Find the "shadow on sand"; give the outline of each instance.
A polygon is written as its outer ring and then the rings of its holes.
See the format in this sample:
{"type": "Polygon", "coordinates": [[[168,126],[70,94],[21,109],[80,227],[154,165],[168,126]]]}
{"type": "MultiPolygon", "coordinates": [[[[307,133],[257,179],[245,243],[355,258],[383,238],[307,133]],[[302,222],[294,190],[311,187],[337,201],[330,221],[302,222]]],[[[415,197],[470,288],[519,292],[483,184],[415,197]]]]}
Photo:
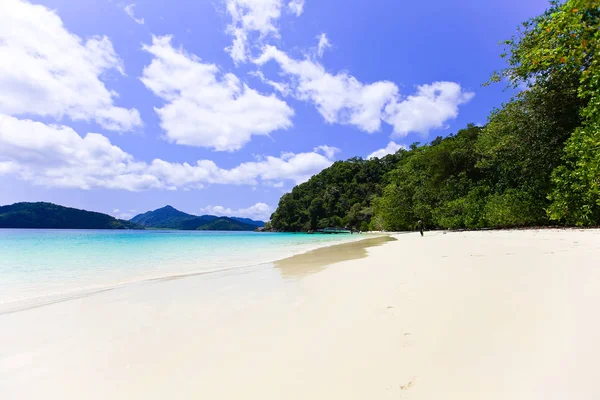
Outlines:
{"type": "Polygon", "coordinates": [[[278,269],[284,279],[292,279],[301,277],[321,271],[328,265],[339,262],[363,258],[367,256],[367,248],[378,246],[397,239],[390,236],[384,235],[349,243],[344,243],[327,247],[321,248],[274,262],[274,266],[278,269]]]}

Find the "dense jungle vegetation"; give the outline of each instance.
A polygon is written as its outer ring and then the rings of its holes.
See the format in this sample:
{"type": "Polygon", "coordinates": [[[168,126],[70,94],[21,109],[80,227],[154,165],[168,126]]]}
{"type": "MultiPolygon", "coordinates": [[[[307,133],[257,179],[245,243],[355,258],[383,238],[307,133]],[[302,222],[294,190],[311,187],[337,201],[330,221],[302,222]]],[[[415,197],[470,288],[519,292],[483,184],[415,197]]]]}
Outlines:
{"type": "Polygon", "coordinates": [[[410,148],[385,157],[367,160],[356,158],[337,162],[283,196],[271,220],[273,229],[287,231],[306,231],[331,226],[346,227],[358,230],[412,230],[419,219],[429,228],[486,228],[556,225],[587,226],[600,225],[600,57],[598,50],[600,39],[600,0],[568,0],[563,2],[553,0],[545,13],[523,23],[514,37],[505,41],[507,67],[493,74],[488,84],[506,84],[523,90],[500,108],[492,111],[484,127],[470,125],[450,136],[437,138],[425,145],[415,143],[410,148]]]}

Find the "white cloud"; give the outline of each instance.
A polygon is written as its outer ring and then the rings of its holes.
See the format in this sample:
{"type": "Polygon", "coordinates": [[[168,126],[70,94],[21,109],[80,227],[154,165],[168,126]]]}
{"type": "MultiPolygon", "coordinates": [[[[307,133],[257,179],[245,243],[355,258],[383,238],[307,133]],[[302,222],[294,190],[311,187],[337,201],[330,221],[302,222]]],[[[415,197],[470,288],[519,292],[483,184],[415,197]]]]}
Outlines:
{"type": "Polygon", "coordinates": [[[317,36],[318,41],[319,40],[318,44],[317,53],[319,57],[322,57],[325,50],[329,48],[331,48],[331,44],[325,33],[323,33],[317,36]]]}
{"type": "Polygon", "coordinates": [[[303,12],[304,4],[304,0],[291,0],[288,4],[288,9],[289,11],[297,16],[300,16],[303,12]]]}
{"type": "Polygon", "coordinates": [[[263,54],[255,61],[258,65],[262,65],[271,60],[278,62],[284,73],[292,77],[296,98],[313,102],[327,123],[333,123],[352,124],[367,132],[374,132],[380,129],[382,110],[384,106],[395,98],[398,90],[395,84],[385,81],[376,82],[372,84],[365,85],[346,73],[341,73],[334,75],[327,73],[322,65],[307,59],[300,61],[295,60],[289,57],[283,52],[272,46],[267,46],[263,54]]]}
{"type": "Polygon", "coordinates": [[[367,156],[367,159],[380,158],[382,158],[390,154],[394,154],[401,149],[407,150],[407,147],[403,145],[390,141],[386,147],[382,149],[380,149],[374,152],[367,156]]]}
{"type": "Polygon", "coordinates": [[[258,161],[252,162],[245,162],[234,168],[223,173],[222,177],[226,182],[235,183],[239,183],[256,184],[258,179],[274,184],[286,180],[291,180],[298,184],[307,181],[310,177],[331,165],[333,161],[325,155],[320,154],[316,152],[309,152],[307,153],[283,153],[278,157],[269,156],[263,157],[258,161]]]}
{"type": "Polygon", "coordinates": [[[471,100],[475,94],[471,92],[464,92],[459,84],[452,82],[435,82],[431,84],[418,86],[416,93],[399,102],[393,102],[386,105],[384,120],[394,126],[394,136],[406,136],[409,132],[427,133],[433,129],[442,128],[447,120],[456,118],[458,114],[458,106],[471,100]]]}
{"type": "Polygon", "coordinates": [[[145,21],[144,22],[144,18],[136,18],[134,11],[135,5],[136,4],[128,4],[130,5],[126,5],[124,8],[125,13],[130,17],[138,24],[143,25],[145,21]]]}
{"type": "Polygon", "coordinates": [[[211,160],[199,160],[194,164],[170,162],[155,158],[151,163],[135,160],[133,156],[112,144],[107,137],[96,133],[89,133],[83,138],[68,126],[51,125],[0,114],[0,174],[15,176],[20,179],[48,187],[77,188],[82,189],[103,188],[136,191],[151,189],[199,189],[208,184],[252,185],[265,184],[270,186],[286,181],[301,183],[332,164],[333,160],[326,155],[315,152],[301,153],[282,153],[280,157],[264,156],[255,161],[242,163],[231,169],[220,168],[211,160]]]}
{"type": "Polygon", "coordinates": [[[0,161],[0,176],[5,175],[11,174],[16,172],[18,167],[14,162],[8,161],[0,161]]]}
{"type": "Polygon", "coordinates": [[[256,34],[262,39],[269,35],[278,36],[278,29],[275,25],[281,14],[282,0],[226,0],[226,8],[232,19],[232,23],[227,26],[227,31],[233,38],[233,42],[231,46],[225,49],[231,56],[236,63],[243,62],[247,60],[249,53],[248,44],[249,36],[256,34]]]}
{"type": "Polygon", "coordinates": [[[105,36],[92,37],[85,41],[68,31],[57,14],[43,6],[35,5],[19,0],[3,0],[0,15],[0,113],[11,115],[35,115],[60,119],[65,116],[73,120],[95,121],[106,129],[121,131],[130,130],[142,124],[139,112],[135,109],[117,107],[112,103],[118,94],[106,88],[100,77],[104,73],[113,69],[124,75],[122,61],[114,51],[111,41],[105,36]]]}
{"type": "Polygon", "coordinates": [[[249,73],[250,75],[258,78],[264,83],[272,87],[280,93],[284,97],[288,96],[290,92],[290,88],[289,85],[281,82],[278,82],[267,79],[261,71],[257,70],[249,73]]]}
{"type": "Polygon", "coordinates": [[[327,158],[332,159],[336,156],[334,155],[341,151],[339,150],[341,149],[334,147],[325,145],[321,145],[313,149],[316,152],[322,152],[327,158]]]}
{"type": "Polygon", "coordinates": [[[162,127],[165,131],[168,139],[178,144],[213,148],[219,151],[229,151],[238,150],[250,140],[252,135],[267,135],[274,131],[291,127],[294,112],[288,105],[273,94],[267,96],[259,93],[240,81],[238,77],[230,73],[221,74],[216,65],[203,63],[194,55],[172,47],[170,36],[154,37],[151,45],[144,45],[143,49],[154,56],[152,62],[144,68],[141,80],[148,89],[167,102],[163,108],[154,108],[160,118],[162,127]]]}
{"type": "Polygon", "coordinates": [[[382,120],[392,125],[396,135],[403,136],[410,132],[426,134],[432,129],[442,127],[447,120],[456,117],[458,113],[458,106],[469,101],[475,94],[463,91],[459,84],[451,82],[435,82],[429,85],[418,86],[416,94],[404,98],[399,95],[399,90],[395,83],[387,81],[379,81],[368,84],[363,83],[347,73],[342,72],[335,75],[328,73],[322,65],[311,59],[298,60],[292,59],[284,52],[273,46],[266,46],[262,55],[253,61],[260,66],[271,60],[277,61],[283,73],[290,77],[295,96],[302,100],[313,102],[319,112],[327,122],[353,125],[364,131],[371,133],[380,130],[382,120]]]}
{"type": "Polygon", "coordinates": [[[145,164],[135,161],[131,155],[110,143],[109,139],[102,135],[89,132],[83,139],[70,127],[45,124],[28,120],[23,120],[0,114],[0,161],[8,161],[14,165],[11,173],[24,180],[45,186],[88,189],[98,187],[132,190],[139,190],[162,187],[162,183],[147,173],[145,164]]]}
{"type": "Polygon", "coordinates": [[[265,203],[257,203],[254,205],[249,207],[235,210],[221,206],[214,206],[210,205],[201,209],[200,213],[220,216],[248,218],[261,221],[268,221],[271,215],[274,211],[274,209],[265,203]]]}
{"type": "Polygon", "coordinates": [[[130,212],[121,212],[115,211],[117,212],[113,212],[113,216],[118,219],[127,220],[129,220],[135,216],[136,215],[130,212]]]}

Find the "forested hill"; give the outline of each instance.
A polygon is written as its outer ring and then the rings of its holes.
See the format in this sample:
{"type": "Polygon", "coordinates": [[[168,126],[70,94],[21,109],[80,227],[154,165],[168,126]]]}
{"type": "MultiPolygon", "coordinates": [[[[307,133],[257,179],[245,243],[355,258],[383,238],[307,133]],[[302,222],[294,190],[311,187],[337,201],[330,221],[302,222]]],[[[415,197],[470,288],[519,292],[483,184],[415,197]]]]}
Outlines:
{"type": "Polygon", "coordinates": [[[184,229],[189,225],[190,225],[188,221],[194,219],[196,226],[211,221],[218,217],[206,218],[198,221],[198,217],[182,212],[170,206],[166,206],[156,210],[137,215],[130,220],[132,222],[143,226],[147,228],[164,229],[184,229]]]}
{"type": "Polygon", "coordinates": [[[376,199],[382,195],[387,173],[395,167],[402,156],[402,152],[395,155],[389,155],[382,159],[366,160],[355,158],[342,162],[337,162],[313,177],[307,182],[296,186],[291,192],[282,196],[277,209],[271,218],[271,224],[274,229],[284,231],[305,231],[328,227],[345,227],[368,229],[374,213],[373,206],[376,199]]]}
{"type": "Polygon", "coordinates": [[[524,23],[519,36],[505,42],[508,67],[494,74],[490,82],[508,82],[513,88],[525,88],[509,102],[491,113],[484,127],[471,125],[445,138],[439,137],[425,145],[413,144],[408,151],[403,150],[382,159],[365,160],[358,158],[336,163],[282,197],[271,220],[274,230],[303,231],[331,226],[342,226],[360,230],[374,229],[401,230],[412,229],[420,219],[430,228],[469,228],[562,225],[590,226],[600,224],[600,5],[597,0],[569,0],[565,2],[551,2],[551,8],[542,15],[524,23]]]}
{"type": "Polygon", "coordinates": [[[26,203],[24,202],[0,207],[0,228],[25,228],[48,229],[144,229],[132,222],[120,220],[105,214],[61,206],[50,203],[41,202],[35,203],[26,203]]]}
{"type": "Polygon", "coordinates": [[[196,216],[182,212],[170,206],[166,206],[159,209],[140,214],[132,218],[131,222],[141,225],[146,228],[157,229],[196,230],[216,230],[239,231],[252,231],[259,227],[264,226],[264,222],[251,220],[246,218],[226,217],[220,217],[212,215],[208,215],[196,216]]]}

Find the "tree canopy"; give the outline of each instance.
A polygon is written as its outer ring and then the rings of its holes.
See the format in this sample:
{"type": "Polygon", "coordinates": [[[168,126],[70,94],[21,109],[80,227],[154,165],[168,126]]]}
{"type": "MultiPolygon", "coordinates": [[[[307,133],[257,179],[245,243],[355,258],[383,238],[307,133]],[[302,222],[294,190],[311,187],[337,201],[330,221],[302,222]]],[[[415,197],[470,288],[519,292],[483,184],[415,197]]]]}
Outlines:
{"type": "Polygon", "coordinates": [[[597,224],[600,218],[600,57],[598,50],[600,39],[600,0],[569,0],[563,3],[553,0],[549,9],[542,15],[525,22],[517,37],[505,42],[508,48],[508,67],[494,76],[495,81],[505,76],[512,85],[528,84],[533,87],[546,85],[550,82],[558,83],[560,77],[577,77],[577,94],[581,102],[578,115],[581,119],[570,135],[562,153],[562,164],[555,169],[552,174],[553,187],[549,196],[552,202],[548,212],[553,220],[578,225],[588,225],[597,224]]]}
{"type": "Polygon", "coordinates": [[[546,12],[523,23],[515,36],[505,42],[507,67],[493,74],[489,83],[504,82],[521,90],[513,99],[491,113],[484,127],[472,125],[444,138],[438,137],[426,145],[413,144],[408,151],[403,150],[380,159],[365,160],[358,158],[336,163],[282,197],[272,220],[273,229],[297,232],[337,225],[360,230],[372,229],[411,230],[419,220],[433,228],[472,228],[534,226],[554,224],[585,226],[600,224],[600,57],[597,52],[600,39],[600,0],[568,0],[564,2],[552,1],[546,12]]]}
{"type": "Polygon", "coordinates": [[[61,206],[50,203],[43,202],[31,203],[22,202],[4,206],[0,206],[0,228],[18,228],[41,229],[143,229],[143,227],[132,222],[121,220],[105,214],[61,206]]]}

